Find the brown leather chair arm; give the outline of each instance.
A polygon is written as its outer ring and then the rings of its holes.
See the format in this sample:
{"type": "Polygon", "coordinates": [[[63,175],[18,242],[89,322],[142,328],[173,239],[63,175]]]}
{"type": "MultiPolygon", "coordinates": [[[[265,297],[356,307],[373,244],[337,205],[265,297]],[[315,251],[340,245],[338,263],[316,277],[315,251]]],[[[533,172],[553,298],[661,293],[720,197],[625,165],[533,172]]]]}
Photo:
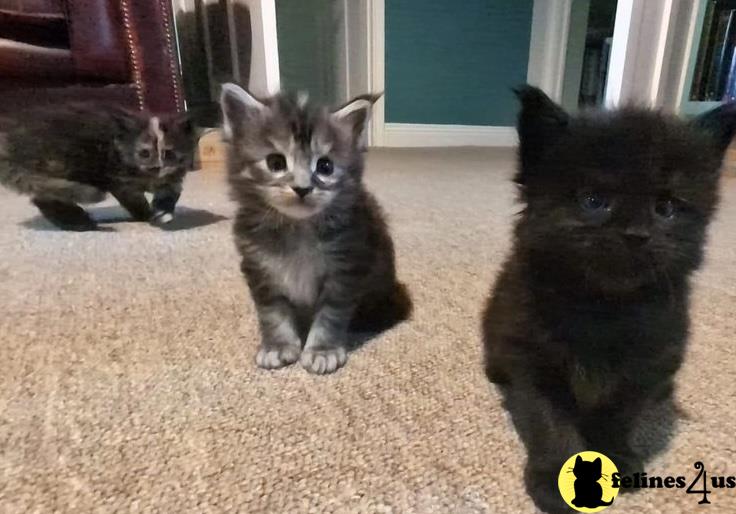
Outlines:
{"type": "Polygon", "coordinates": [[[63,0],[67,18],[71,51],[78,78],[110,83],[124,83],[131,81],[131,75],[125,38],[123,31],[122,14],[119,1],[111,0],[63,0]]]}
{"type": "Polygon", "coordinates": [[[68,48],[69,44],[66,21],[63,13],[27,13],[22,11],[4,10],[0,4],[0,38],[30,44],[55,48],[68,48]]]}
{"type": "Polygon", "coordinates": [[[172,18],[171,0],[118,0],[122,6],[125,29],[131,45],[130,52],[134,77],[137,85],[142,107],[156,113],[171,113],[183,110],[183,96],[176,52],[175,35],[172,18]]]}
{"type": "Polygon", "coordinates": [[[0,39],[0,75],[4,80],[13,79],[40,80],[53,80],[57,81],[70,80],[74,77],[74,69],[70,50],[37,46],[4,39],[0,39]]]}

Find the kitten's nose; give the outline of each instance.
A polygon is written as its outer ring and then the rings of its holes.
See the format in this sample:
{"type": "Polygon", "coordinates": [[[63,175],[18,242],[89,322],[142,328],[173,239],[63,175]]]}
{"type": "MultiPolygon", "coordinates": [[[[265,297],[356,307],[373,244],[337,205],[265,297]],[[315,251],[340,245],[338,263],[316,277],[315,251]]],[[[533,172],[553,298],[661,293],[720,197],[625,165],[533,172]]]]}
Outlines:
{"type": "Polygon", "coordinates": [[[292,187],[292,188],[297,195],[301,198],[303,198],[313,190],[313,187],[292,187]]]}

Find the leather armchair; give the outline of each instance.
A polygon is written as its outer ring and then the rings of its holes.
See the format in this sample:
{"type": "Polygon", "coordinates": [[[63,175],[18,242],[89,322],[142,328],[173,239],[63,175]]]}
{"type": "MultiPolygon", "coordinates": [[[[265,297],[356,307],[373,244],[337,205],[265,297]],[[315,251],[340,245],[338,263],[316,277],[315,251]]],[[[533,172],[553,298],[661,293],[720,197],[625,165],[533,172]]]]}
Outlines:
{"type": "Polygon", "coordinates": [[[116,103],[157,113],[175,112],[183,109],[183,96],[177,58],[170,0],[0,0],[0,112],[27,105],[47,104],[72,100],[91,99],[116,103]]]}

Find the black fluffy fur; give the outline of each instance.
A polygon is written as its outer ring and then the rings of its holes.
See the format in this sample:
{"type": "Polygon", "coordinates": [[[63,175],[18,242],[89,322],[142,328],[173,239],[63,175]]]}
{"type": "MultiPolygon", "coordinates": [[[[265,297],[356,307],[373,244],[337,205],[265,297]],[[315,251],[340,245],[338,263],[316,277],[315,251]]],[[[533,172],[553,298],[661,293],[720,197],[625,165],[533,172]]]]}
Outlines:
{"type": "Polygon", "coordinates": [[[589,112],[572,118],[538,89],[526,86],[517,92],[522,104],[518,126],[520,136],[519,169],[516,179],[524,208],[515,227],[513,249],[498,278],[484,314],[483,327],[487,378],[501,386],[507,408],[529,452],[525,475],[527,490],[539,507],[548,512],[567,512],[557,490],[557,476],[564,461],[581,450],[596,450],[610,457],[624,474],[641,471],[644,465],[628,443],[632,428],[648,402],[671,397],[674,377],[682,362],[688,335],[689,276],[701,263],[707,226],[717,205],[719,170],[724,152],[733,135],[736,118],[733,106],[724,106],[690,123],[653,111],[629,108],[607,112],[589,112]]]}

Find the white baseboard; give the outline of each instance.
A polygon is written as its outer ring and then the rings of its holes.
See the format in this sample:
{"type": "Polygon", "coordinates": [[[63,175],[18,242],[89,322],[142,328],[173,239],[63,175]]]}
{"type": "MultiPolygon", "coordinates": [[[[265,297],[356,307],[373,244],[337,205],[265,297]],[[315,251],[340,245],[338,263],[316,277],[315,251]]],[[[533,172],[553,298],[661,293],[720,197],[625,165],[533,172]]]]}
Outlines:
{"type": "Polygon", "coordinates": [[[516,128],[508,126],[480,126],[433,124],[420,124],[386,123],[384,127],[382,146],[393,147],[431,147],[454,146],[514,146],[519,143],[516,128]]]}

